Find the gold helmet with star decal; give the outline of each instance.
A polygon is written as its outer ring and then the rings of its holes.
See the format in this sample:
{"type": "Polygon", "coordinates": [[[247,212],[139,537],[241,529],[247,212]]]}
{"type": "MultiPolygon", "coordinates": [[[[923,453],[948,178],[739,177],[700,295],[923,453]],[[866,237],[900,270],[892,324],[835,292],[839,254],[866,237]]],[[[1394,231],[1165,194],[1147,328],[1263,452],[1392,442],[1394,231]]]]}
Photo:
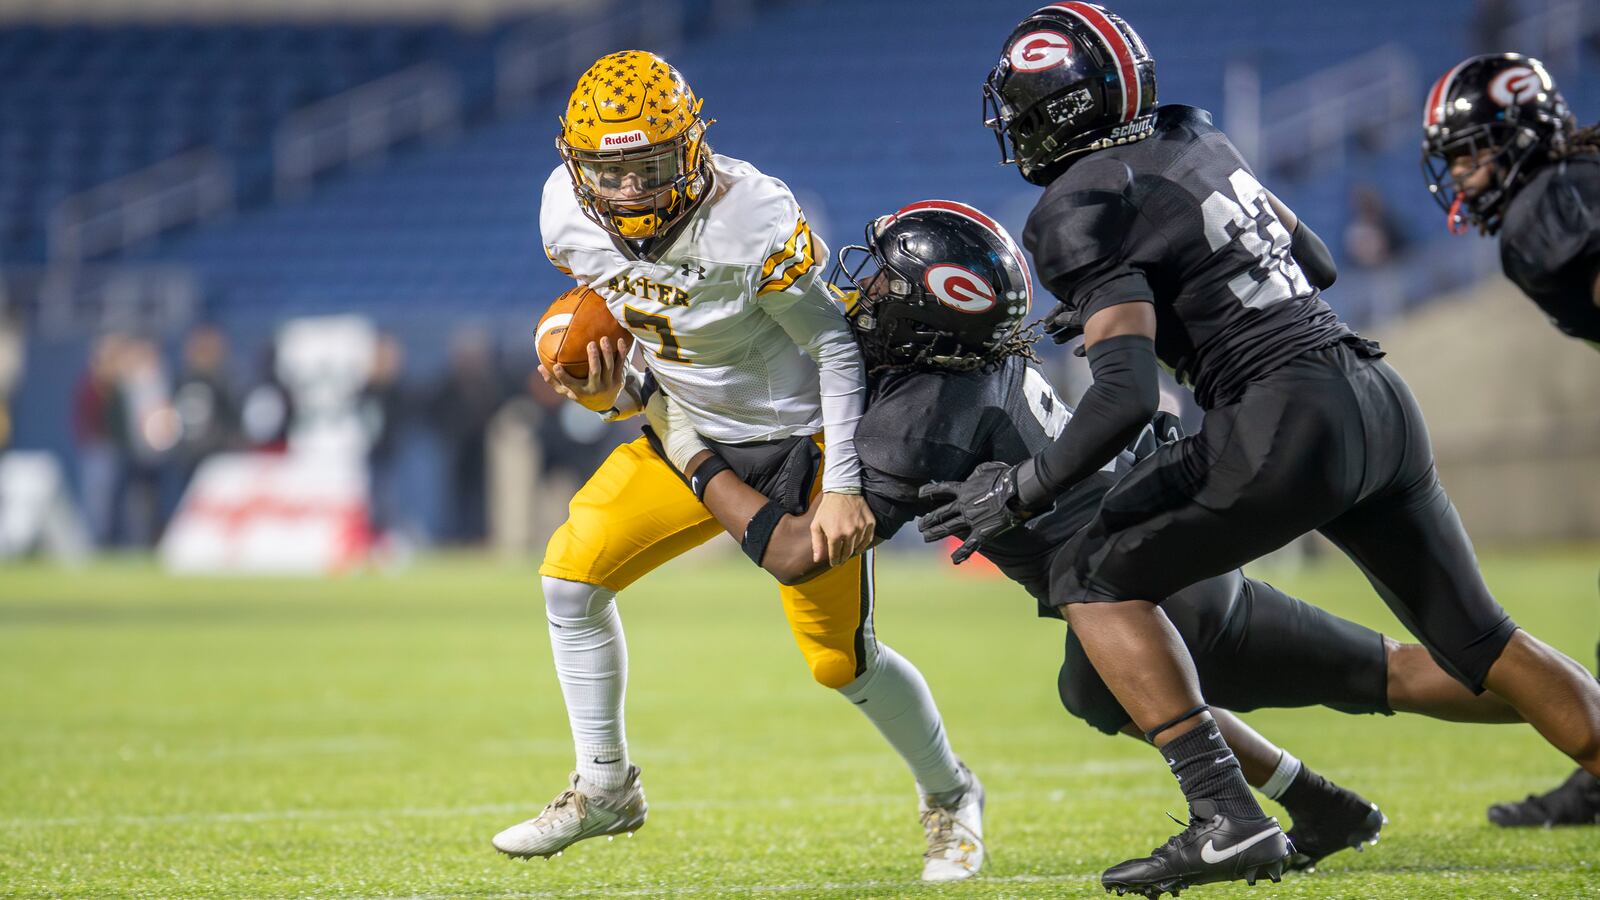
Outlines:
{"type": "Polygon", "coordinates": [[[562,121],[556,146],[571,176],[578,204],[586,216],[609,233],[628,240],[643,240],[662,234],[687,215],[706,193],[711,183],[710,150],[703,137],[709,123],[700,117],[701,103],[680,74],[657,55],[644,51],[620,51],[600,58],[580,77],[562,121]]]}

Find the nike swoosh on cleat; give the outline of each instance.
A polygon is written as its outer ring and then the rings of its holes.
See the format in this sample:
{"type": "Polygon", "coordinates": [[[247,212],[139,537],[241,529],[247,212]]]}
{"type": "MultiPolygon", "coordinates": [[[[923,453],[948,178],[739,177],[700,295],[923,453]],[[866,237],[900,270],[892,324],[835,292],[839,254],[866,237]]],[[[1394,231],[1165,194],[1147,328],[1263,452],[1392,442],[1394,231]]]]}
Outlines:
{"type": "Polygon", "coordinates": [[[866,699],[859,700],[853,701],[851,702],[855,705],[864,705],[869,701],[866,699]]]}
{"type": "Polygon", "coordinates": [[[1219,851],[1215,849],[1213,840],[1208,839],[1201,849],[1201,857],[1208,864],[1220,863],[1233,857],[1253,846],[1280,832],[1278,826],[1273,826],[1257,834],[1236,843],[1230,847],[1219,851]]]}

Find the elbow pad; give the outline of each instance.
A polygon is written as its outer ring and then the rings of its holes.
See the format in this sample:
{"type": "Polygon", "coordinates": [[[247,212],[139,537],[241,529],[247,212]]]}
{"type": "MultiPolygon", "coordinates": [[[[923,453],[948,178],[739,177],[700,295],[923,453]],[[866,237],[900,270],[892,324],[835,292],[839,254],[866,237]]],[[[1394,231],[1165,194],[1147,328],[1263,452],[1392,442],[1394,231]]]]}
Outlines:
{"type": "Polygon", "coordinates": [[[1301,219],[1297,221],[1295,229],[1291,237],[1291,254],[1306,275],[1311,284],[1320,290],[1328,289],[1337,279],[1337,269],[1331,254],[1323,240],[1301,219]]]}

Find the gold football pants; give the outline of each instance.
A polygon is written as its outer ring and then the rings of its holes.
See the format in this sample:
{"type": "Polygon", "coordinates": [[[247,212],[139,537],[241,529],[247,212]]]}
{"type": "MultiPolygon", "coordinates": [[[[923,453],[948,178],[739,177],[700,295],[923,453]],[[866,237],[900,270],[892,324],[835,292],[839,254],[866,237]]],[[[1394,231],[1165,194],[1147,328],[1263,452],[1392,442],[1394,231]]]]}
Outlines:
{"type": "MultiPolygon", "coordinates": [[[[571,500],[568,518],[549,542],[540,575],[596,585],[619,592],[660,565],[722,533],[721,526],[676,473],[642,438],[616,448],[571,500]]],[[[842,688],[863,673],[876,650],[872,624],[874,593],[872,555],[870,551],[801,585],[776,586],[792,631],[816,681],[830,688],[842,688]]]]}

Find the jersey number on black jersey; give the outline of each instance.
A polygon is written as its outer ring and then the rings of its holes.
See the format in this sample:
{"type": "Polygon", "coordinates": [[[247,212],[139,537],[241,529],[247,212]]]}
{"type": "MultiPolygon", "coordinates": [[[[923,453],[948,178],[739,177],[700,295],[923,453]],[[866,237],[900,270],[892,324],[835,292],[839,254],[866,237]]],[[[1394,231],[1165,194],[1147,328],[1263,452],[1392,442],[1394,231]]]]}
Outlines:
{"type": "Polygon", "coordinates": [[[1212,249],[1217,250],[1236,240],[1242,248],[1257,259],[1257,266],[1227,281],[1228,287],[1244,306],[1257,309],[1312,292],[1310,285],[1290,253],[1291,236],[1271,206],[1265,189],[1252,174],[1240,167],[1228,177],[1235,197],[1216,190],[1203,202],[1202,209],[1206,237],[1212,249]]]}

